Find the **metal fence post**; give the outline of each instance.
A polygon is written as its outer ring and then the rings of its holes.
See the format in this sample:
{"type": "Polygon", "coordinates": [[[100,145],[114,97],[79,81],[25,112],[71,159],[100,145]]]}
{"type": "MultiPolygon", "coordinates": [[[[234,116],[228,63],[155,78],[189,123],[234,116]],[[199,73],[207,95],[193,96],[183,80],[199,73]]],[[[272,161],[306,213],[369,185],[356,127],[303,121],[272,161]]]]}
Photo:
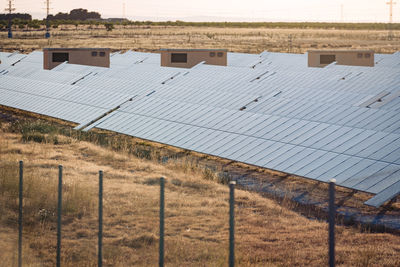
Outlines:
{"type": "Polygon", "coordinates": [[[229,267],[233,267],[235,263],[234,248],[234,199],[234,190],[236,183],[235,181],[231,181],[229,184],[230,191],[229,208],[230,206],[229,213],[229,267]]]}
{"type": "Polygon", "coordinates": [[[98,212],[99,220],[98,241],[98,266],[101,267],[102,265],[102,245],[103,225],[103,171],[100,170],[99,173],[99,208],[98,212]]]}
{"type": "Polygon", "coordinates": [[[59,174],[58,193],[58,201],[57,220],[57,251],[56,266],[59,267],[60,267],[61,263],[61,227],[62,199],[62,178],[63,166],[61,165],[59,165],[59,174]]]}
{"type": "Polygon", "coordinates": [[[159,233],[160,231],[159,244],[159,266],[162,267],[164,266],[164,211],[165,205],[164,198],[165,178],[161,176],[160,181],[160,225],[159,233]]]}
{"type": "Polygon", "coordinates": [[[329,184],[329,265],[330,267],[334,267],[335,265],[335,211],[335,186],[336,180],[332,179],[329,184]]]}
{"type": "Polygon", "coordinates": [[[19,211],[18,224],[19,228],[18,243],[18,266],[21,267],[22,265],[22,233],[23,227],[22,223],[23,219],[23,161],[19,161],[19,211]]]}

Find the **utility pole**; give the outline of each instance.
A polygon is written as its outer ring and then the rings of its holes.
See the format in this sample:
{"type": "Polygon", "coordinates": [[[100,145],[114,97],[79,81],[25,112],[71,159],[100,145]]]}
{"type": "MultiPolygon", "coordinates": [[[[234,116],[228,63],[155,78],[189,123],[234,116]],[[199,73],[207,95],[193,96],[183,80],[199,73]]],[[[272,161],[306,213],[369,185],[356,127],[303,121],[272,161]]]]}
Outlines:
{"type": "Polygon", "coordinates": [[[388,2],[385,3],[390,6],[389,23],[389,30],[388,39],[391,40],[393,39],[392,25],[393,21],[393,5],[394,5],[397,3],[392,0],[391,0],[388,2]]]}
{"type": "Polygon", "coordinates": [[[15,11],[15,8],[13,8],[13,0],[8,0],[8,7],[4,10],[7,12],[9,12],[9,16],[8,31],[8,38],[12,38],[12,11],[15,11]]]}
{"type": "Polygon", "coordinates": [[[46,0],[45,2],[46,6],[46,31],[45,36],[46,38],[50,38],[50,24],[49,20],[50,10],[50,0],[46,0]]]}

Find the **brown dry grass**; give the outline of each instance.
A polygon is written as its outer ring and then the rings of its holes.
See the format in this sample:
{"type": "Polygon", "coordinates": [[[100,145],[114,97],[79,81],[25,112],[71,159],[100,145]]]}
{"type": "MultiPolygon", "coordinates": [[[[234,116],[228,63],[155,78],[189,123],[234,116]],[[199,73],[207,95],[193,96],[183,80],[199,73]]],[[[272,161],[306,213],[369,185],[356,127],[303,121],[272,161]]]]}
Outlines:
{"type": "MultiPolygon", "coordinates": [[[[158,235],[158,204],[159,188],[157,179],[161,176],[167,177],[166,192],[166,263],[170,266],[225,266],[227,261],[228,231],[228,190],[226,186],[204,179],[204,174],[190,168],[179,168],[173,163],[159,164],[108,150],[89,143],[59,136],[57,145],[50,143],[23,142],[21,135],[2,131],[0,135],[0,180],[3,190],[0,194],[1,213],[0,222],[0,252],[3,266],[15,265],[16,231],[16,196],[17,161],[21,159],[25,162],[26,185],[25,216],[27,220],[25,224],[24,241],[25,263],[35,266],[53,266],[55,262],[55,216],[54,212],[57,172],[57,164],[63,164],[65,172],[65,204],[70,207],[64,211],[63,226],[62,266],[96,266],[97,222],[96,200],[98,170],[104,170],[104,261],[106,266],[148,266],[157,264],[158,235]],[[4,191],[4,182],[15,183],[4,191]],[[48,211],[44,217],[42,209],[48,211]]],[[[327,264],[327,224],[322,221],[310,220],[277,204],[272,200],[264,198],[255,193],[237,190],[236,248],[238,266],[322,266],[327,264]]],[[[357,229],[337,226],[337,266],[399,266],[400,237],[392,234],[361,232],[357,229]]]]}
{"type": "Polygon", "coordinates": [[[14,32],[14,39],[7,39],[5,32],[0,33],[0,46],[4,50],[18,50],[26,52],[47,47],[107,47],[117,50],[125,50],[152,51],[162,48],[174,48],[178,47],[193,48],[226,48],[233,52],[259,53],[265,50],[279,52],[289,52],[289,35],[292,35],[292,47],[291,52],[298,53],[303,53],[310,49],[319,48],[342,48],[347,49],[352,48],[373,49],[378,53],[392,53],[400,50],[400,31],[394,31],[394,40],[388,40],[388,32],[380,30],[346,30],[324,29],[286,29],[250,28],[230,28],[155,26],[131,27],[126,28],[119,26],[111,32],[101,29],[90,29],[86,26],[82,26],[77,30],[72,26],[63,25],[60,29],[52,30],[52,38],[48,40],[44,38],[44,31],[27,32],[19,31],[14,32]]]}

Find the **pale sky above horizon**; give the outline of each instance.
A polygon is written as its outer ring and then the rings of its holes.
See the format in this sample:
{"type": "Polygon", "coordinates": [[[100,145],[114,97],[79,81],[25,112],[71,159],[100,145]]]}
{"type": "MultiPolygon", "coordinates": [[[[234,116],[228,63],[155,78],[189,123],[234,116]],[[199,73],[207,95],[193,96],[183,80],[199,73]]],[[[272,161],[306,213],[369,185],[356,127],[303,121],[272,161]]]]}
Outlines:
{"type": "MultiPolygon", "coordinates": [[[[263,0],[191,0],[113,0],[109,1],[103,0],[51,0],[52,14],[67,12],[75,8],[83,8],[101,13],[103,18],[123,16],[123,3],[125,3],[126,17],[133,20],[176,20],[199,21],[292,21],[365,22],[389,22],[389,6],[385,3],[390,0],[287,0],[283,1],[263,0]]],[[[35,18],[42,19],[45,15],[45,0],[14,0],[15,12],[30,13],[35,18]]],[[[400,22],[400,3],[393,5],[393,22],[400,22]]],[[[2,0],[4,7],[6,7],[7,0],[2,0]]]]}

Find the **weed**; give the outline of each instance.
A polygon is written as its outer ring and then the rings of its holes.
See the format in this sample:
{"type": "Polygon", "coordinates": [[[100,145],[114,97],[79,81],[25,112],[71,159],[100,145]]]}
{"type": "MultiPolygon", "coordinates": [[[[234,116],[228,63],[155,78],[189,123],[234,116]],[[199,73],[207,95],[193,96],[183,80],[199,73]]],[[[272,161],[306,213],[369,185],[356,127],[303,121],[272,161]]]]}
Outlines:
{"type": "Polygon", "coordinates": [[[217,178],[217,182],[221,184],[230,184],[228,183],[232,180],[232,176],[227,172],[219,172],[217,178]]]}
{"type": "Polygon", "coordinates": [[[156,245],[158,240],[158,239],[155,235],[151,234],[144,234],[137,237],[131,238],[125,237],[120,240],[119,239],[116,243],[119,245],[127,246],[128,247],[138,249],[143,247],[147,247],[156,245]]]}
{"type": "Polygon", "coordinates": [[[155,185],[160,184],[160,179],[158,178],[150,178],[146,179],[143,183],[143,184],[148,185],[155,185]]]}
{"type": "Polygon", "coordinates": [[[178,179],[172,179],[171,181],[171,185],[172,184],[176,186],[182,186],[182,181],[178,179]]]}
{"type": "Polygon", "coordinates": [[[209,167],[205,167],[202,173],[203,179],[216,182],[222,184],[229,184],[229,183],[232,179],[231,175],[227,172],[223,171],[219,172],[215,171],[214,169],[209,167]]]}
{"type": "Polygon", "coordinates": [[[211,168],[207,167],[203,169],[202,175],[203,179],[211,181],[214,181],[216,176],[215,170],[214,172],[211,168]]]}

